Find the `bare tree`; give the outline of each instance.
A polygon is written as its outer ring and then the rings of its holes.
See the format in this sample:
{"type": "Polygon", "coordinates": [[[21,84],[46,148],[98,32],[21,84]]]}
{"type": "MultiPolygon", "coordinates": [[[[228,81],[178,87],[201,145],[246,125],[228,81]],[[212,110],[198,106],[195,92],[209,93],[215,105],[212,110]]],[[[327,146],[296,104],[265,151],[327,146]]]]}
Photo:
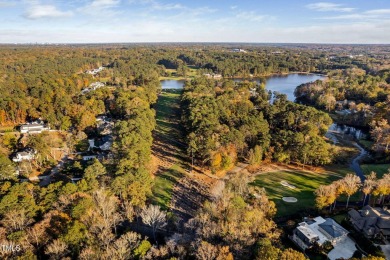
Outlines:
{"type": "Polygon", "coordinates": [[[115,241],[106,253],[108,257],[108,258],[113,259],[124,260],[134,258],[133,254],[132,256],[134,250],[139,246],[141,239],[141,235],[138,234],[134,232],[127,232],[115,241]]]}
{"type": "Polygon", "coordinates": [[[143,209],[140,214],[141,217],[143,222],[144,223],[152,227],[154,240],[156,241],[156,237],[155,234],[157,229],[160,228],[164,227],[166,224],[166,214],[165,212],[160,210],[160,207],[154,205],[150,205],[147,207],[143,208],[143,209]]]}
{"type": "Polygon", "coordinates": [[[52,243],[48,245],[45,251],[46,254],[50,255],[50,259],[62,259],[68,252],[68,247],[66,243],[59,239],[57,239],[52,242],[52,243]]]}
{"type": "Polygon", "coordinates": [[[205,241],[200,241],[198,244],[196,254],[196,258],[202,260],[213,260],[217,258],[218,254],[218,248],[215,246],[205,241]]]}
{"type": "Polygon", "coordinates": [[[4,227],[13,232],[15,231],[24,230],[32,221],[33,220],[26,215],[26,211],[23,209],[17,210],[15,209],[5,213],[3,218],[1,221],[4,227]]]}

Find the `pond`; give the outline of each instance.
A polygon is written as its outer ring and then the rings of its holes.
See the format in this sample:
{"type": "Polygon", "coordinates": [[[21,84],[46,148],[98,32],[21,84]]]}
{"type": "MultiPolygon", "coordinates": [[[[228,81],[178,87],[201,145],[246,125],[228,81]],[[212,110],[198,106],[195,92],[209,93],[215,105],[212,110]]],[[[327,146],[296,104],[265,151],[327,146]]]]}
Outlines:
{"type": "Polygon", "coordinates": [[[180,89],[184,87],[185,81],[186,80],[162,80],[160,82],[163,90],[164,89],[180,89]]]}
{"type": "MultiPolygon", "coordinates": [[[[289,100],[293,101],[295,100],[294,93],[295,88],[300,85],[306,83],[318,80],[319,79],[321,80],[325,78],[324,76],[316,74],[307,74],[291,73],[293,74],[281,75],[275,75],[264,78],[265,80],[265,86],[267,90],[276,91],[283,94],[286,94],[289,100]]],[[[185,81],[183,80],[161,80],[162,89],[178,89],[183,88],[185,81]]],[[[259,82],[263,79],[257,78],[252,78],[251,81],[259,82]]],[[[233,80],[237,82],[245,80],[241,78],[237,78],[233,80]]]]}

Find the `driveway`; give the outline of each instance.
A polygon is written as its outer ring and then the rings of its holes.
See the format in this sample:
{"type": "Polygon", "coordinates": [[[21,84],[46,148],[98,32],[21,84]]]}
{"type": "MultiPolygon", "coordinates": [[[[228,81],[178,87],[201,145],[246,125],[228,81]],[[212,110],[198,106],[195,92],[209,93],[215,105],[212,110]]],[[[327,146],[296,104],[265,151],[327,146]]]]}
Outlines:
{"type": "Polygon", "coordinates": [[[386,257],[386,259],[390,259],[390,245],[381,245],[381,248],[386,257]]]}
{"type": "Polygon", "coordinates": [[[348,237],[346,237],[343,241],[339,242],[334,248],[334,249],[329,252],[328,257],[331,260],[335,260],[341,258],[347,259],[351,258],[356,250],[355,242],[348,237]]]}

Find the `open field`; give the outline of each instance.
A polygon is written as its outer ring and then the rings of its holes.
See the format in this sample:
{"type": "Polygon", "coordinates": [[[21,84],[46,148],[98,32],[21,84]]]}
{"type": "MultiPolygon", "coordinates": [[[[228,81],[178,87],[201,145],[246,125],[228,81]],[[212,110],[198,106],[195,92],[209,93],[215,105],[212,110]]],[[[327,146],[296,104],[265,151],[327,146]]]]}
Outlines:
{"type": "MultiPolygon", "coordinates": [[[[259,174],[255,179],[253,185],[264,187],[266,190],[268,197],[275,202],[277,209],[277,216],[283,216],[293,214],[315,206],[315,197],[313,193],[318,186],[329,184],[334,181],[343,177],[348,173],[353,173],[352,170],[345,167],[331,167],[322,172],[315,172],[295,170],[285,170],[274,172],[267,172],[259,174]],[[298,203],[289,203],[282,200],[283,197],[294,197],[298,199],[298,203]],[[294,189],[289,188],[282,185],[280,181],[285,181],[297,188],[294,189]]],[[[354,201],[352,197],[350,201],[354,201]]]]}
{"type": "Polygon", "coordinates": [[[177,70],[175,69],[165,69],[166,72],[170,74],[170,76],[162,77],[160,77],[160,80],[184,80],[188,78],[192,78],[196,76],[197,76],[197,70],[200,69],[194,66],[187,66],[187,77],[179,76],[177,76],[177,70]]]}
{"type": "Polygon", "coordinates": [[[376,172],[377,173],[377,177],[380,178],[386,173],[388,173],[390,168],[390,164],[362,164],[361,167],[365,175],[367,175],[372,171],[376,172]]]}
{"type": "Polygon", "coordinates": [[[186,170],[185,169],[183,145],[180,142],[182,133],[179,123],[179,116],[178,112],[180,100],[180,92],[176,93],[165,93],[160,94],[156,107],[156,119],[157,125],[154,134],[153,154],[157,159],[157,163],[159,168],[155,176],[155,184],[153,190],[153,202],[165,209],[169,209],[173,188],[184,175],[186,170]]]}
{"type": "Polygon", "coordinates": [[[159,174],[155,178],[155,183],[153,189],[153,202],[161,207],[162,209],[167,210],[169,207],[172,198],[172,194],[174,186],[184,175],[181,168],[177,165],[173,165],[171,168],[159,174]]]}
{"type": "Polygon", "coordinates": [[[157,126],[154,132],[153,155],[156,160],[158,167],[155,177],[155,184],[153,188],[153,196],[152,201],[164,209],[172,211],[180,219],[187,220],[196,213],[197,210],[209,196],[209,189],[216,180],[196,171],[190,174],[190,161],[186,153],[186,145],[183,141],[183,129],[180,122],[180,104],[181,90],[176,91],[164,92],[160,94],[156,107],[156,114],[157,126]]]}

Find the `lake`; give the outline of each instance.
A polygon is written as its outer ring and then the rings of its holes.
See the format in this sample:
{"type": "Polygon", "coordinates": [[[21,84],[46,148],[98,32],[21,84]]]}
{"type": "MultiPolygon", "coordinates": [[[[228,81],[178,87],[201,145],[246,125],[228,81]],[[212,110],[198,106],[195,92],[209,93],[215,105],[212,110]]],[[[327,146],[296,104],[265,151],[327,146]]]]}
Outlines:
{"type": "MultiPolygon", "coordinates": [[[[324,76],[315,74],[305,74],[293,73],[286,75],[278,75],[270,76],[265,78],[266,81],[265,86],[267,90],[276,91],[281,93],[286,94],[289,100],[293,101],[295,100],[294,93],[295,88],[300,85],[306,83],[325,78],[324,76]]],[[[161,83],[163,89],[178,89],[183,88],[185,81],[183,80],[162,80],[161,83]]],[[[250,80],[252,81],[260,82],[261,78],[254,78],[250,80]]],[[[237,82],[244,80],[244,79],[237,78],[233,80],[237,82]]]]}
{"type": "Polygon", "coordinates": [[[186,80],[162,80],[160,82],[163,90],[164,89],[180,89],[184,87],[185,81],[186,80]]]}

